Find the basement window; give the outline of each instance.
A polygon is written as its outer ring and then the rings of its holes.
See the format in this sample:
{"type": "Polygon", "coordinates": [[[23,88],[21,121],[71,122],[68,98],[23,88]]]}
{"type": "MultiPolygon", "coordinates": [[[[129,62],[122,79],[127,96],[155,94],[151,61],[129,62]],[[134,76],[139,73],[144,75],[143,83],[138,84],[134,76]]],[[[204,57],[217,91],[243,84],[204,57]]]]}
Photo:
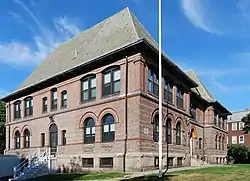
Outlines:
{"type": "Polygon", "coordinates": [[[113,158],[111,157],[109,158],[100,158],[100,167],[103,168],[113,168],[113,158]]]}
{"type": "Polygon", "coordinates": [[[82,167],[93,168],[94,166],[94,159],[92,158],[82,158],[82,167]]]}

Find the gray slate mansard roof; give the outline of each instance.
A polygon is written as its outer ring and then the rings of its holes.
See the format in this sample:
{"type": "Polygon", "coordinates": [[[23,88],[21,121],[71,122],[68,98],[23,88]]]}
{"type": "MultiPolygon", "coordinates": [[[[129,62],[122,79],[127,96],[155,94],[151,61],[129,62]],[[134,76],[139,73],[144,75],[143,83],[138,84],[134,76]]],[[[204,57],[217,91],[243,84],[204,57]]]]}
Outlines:
{"type": "MultiPolygon", "coordinates": [[[[140,22],[131,11],[127,7],[121,11],[106,19],[97,24],[81,33],[57,48],[29,75],[25,81],[21,83],[19,87],[12,93],[3,99],[5,99],[10,96],[18,93],[32,86],[34,86],[51,78],[64,73],[81,65],[83,65],[111,52],[115,51],[144,39],[153,47],[158,51],[158,45],[156,42],[143,26],[140,22]],[[77,57],[75,55],[77,51],[77,57]]],[[[169,57],[168,58],[163,51],[163,55],[171,65],[187,78],[186,79],[194,85],[197,84],[185,74],[177,65],[173,63],[169,57]]]]}
{"type": "Polygon", "coordinates": [[[148,38],[146,39],[155,46],[157,46],[157,44],[149,34],[143,27],[136,17],[132,14],[128,8],[126,8],[121,11],[106,19],[99,23],[76,36],[62,45],[53,52],[38,66],[36,70],[32,72],[30,76],[16,89],[18,90],[23,89],[44,80],[54,76],[79,65],[85,63],[106,53],[118,48],[134,42],[138,40],[143,37],[148,38]],[[78,55],[74,59],[74,55],[77,50],[78,55]]]}

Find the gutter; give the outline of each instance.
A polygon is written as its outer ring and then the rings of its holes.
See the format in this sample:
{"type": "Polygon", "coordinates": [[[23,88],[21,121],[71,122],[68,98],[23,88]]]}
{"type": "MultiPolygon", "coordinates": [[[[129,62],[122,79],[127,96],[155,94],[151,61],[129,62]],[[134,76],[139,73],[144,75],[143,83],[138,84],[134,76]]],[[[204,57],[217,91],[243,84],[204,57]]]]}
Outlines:
{"type": "MultiPolygon", "coordinates": [[[[7,126],[9,127],[8,132],[8,150],[10,150],[10,138],[11,140],[10,135],[10,124],[7,126]]],[[[9,104],[8,108],[9,106],[9,110],[8,113],[9,111],[8,121],[11,122],[11,106],[10,102],[7,104],[9,104]]]]}
{"type": "Polygon", "coordinates": [[[88,61],[84,62],[83,63],[65,71],[53,76],[40,81],[30,86],[27,86],[18,90],[15,91],[5,97],[1,98],[0,101],[6,102],[5,100],[9,98],[11,96],[13,96],[25,90],[26,89],[34,87],[40,84],[41,83],[48,81],[53,78],[53,79],[63,75],[67,73],[73,72],[74,71],[82,67],[93,63],[94,62],[95,62],[109,56],[113,54],[121,51],[128,48],[143,42],[145,41],[144,38],[141,38],[131,43],[129,43],[116,49],[110,51],[105,54],[102,55],[98,57],[93,58],[88,61]]]}
{"type": "MultiPolygon", "coordinates": [[[[125,45],[118,48],[110,51],[104,54],[99,56],[100,57],[95,57],[91,59],[88,61],[84,62],[81,64],[57,74],[53,76],[40,81],[34,84],[17,90],[13,92],[5,97],[1,98],[0,101],[6,102],[12,97],[10,96],[14,96],[23,91],[30,88],[37,86],[42,83],[44,83],[49,80],[59,78],[59,76],[72,72],[92,63],[107,57],[115,53],[117,53],[128,48],[136,45],[141,43],[145,43],[150,49],[156,53],[158,53],[158,48],[153,45],[144,37],[130,43],[126,44],[125,45]]],[[[197,83],[192,80],[189,76],[176,65],[173,62],[163,51],[162,57],[163,55],[164,60],[185,78],[188,82],[190,84],[194,87],[197,87],[198,85],[197,83]]]]}

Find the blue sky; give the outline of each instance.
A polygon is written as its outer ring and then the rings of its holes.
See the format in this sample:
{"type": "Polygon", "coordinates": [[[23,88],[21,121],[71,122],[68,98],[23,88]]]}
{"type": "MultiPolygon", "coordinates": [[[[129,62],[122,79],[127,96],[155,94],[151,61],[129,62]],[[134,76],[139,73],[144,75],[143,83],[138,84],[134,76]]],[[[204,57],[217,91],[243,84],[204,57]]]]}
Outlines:
{"type": "MultiPolygon", "coordinates": [[[[163,0],[163,50],[183,69],[193,69],[197,73],[213,95],[224,105],[231,110],[237,110],[250,108],[250,81],[249,77],[250,57],[250,0],[229,0],[225,1],[211,0],[163,0]]],[[[86,29],[126,7],[129,7],[155,39],[158,40],[158,5],[156,0],[110,0],[106,1],[94,0],[89,1],[77,0],[64,1],[58,0],[0,0],[0,70],[1,74],[0,79],[0,96],[6,95],[14,90],[39,64],[51,51],[65,41],[82,31],[86,29]]]]}

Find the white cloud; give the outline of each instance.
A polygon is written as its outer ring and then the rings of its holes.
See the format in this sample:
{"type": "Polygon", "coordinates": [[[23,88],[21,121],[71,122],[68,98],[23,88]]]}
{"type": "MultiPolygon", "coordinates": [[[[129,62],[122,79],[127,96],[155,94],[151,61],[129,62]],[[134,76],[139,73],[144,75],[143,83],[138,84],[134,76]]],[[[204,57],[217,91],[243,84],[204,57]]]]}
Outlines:
{"type": "Polygon", "coordinates": [[[74,35],[77,34],[81,33],[80,32],[79,28],[76,25],[72,24],[71,23],[69,18],[65,16],[63,17],[59,17],[54,20],[55,24],[60,25],[56,27],[61,27],[58,29],[62,32],[68,32],[74,35]]]}
{"type": "Polygon", "coordinates": [[[14,12],[9,12],[9,14],[15,18],[20,23],[30,30],[34,35],[32,39],[34,41],[31,43],[17,41],[3,42],[0,41],[0,62],[8,63],[13,65],[14,64],[20,66],[33,66],[39,64],[51,51],[57,47],[62,43],[71,38],[80,32],[80,30],[77,25],[73,23],[69,17],[65,16],[61,17],[57,17],[53,19],[54,27],[49,28],[42,23],[29,8],[29,7],[19,0],[15,0],[13,1],[22,7],[22,8],[29,16],[34,23],[33,25],[29,23],[29,24],[25,22],[19,14],[14,12]]]}
{"type": "Polygon", "coordinates": [[[9,93],[9,92],[3,89],[0,89],[0,98],[2,98],[8,95],[9,93]]]}
{"type": "Polygon", "coordinates": [[[221,32],[215,28],[209,20],[209,16],[211,16],[211,13],[209,13],[209,9],[208,5],[205,0],[182,0],[181,2],[181,6],[183,10],[183,12],[187,18],[192,24],[198,28],[205,30],[207,32],[214,34],[220,34],[223,32],[221,32]]]}

